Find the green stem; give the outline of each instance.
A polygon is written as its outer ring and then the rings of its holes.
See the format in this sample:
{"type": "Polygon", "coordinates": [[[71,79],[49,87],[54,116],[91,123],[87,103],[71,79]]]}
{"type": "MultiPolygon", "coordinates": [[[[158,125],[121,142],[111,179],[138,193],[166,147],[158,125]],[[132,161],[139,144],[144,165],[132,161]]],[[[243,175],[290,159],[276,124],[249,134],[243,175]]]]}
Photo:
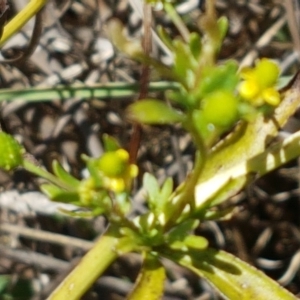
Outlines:
{"type": "MultiPolygon", "coordinates": [[[[178,221],[179,217],[182,217],[183,211],[186,205],[188,204],[192,205],[194,201],[192,201],[194,198],[195,188],[199,179],[205,159],[200,151],[196,152],[195,164],[194,169],[190,177],[187,177],[186,182],[185,182],[183,187],[181,186],[182,191],[181,191],[179,195],[176,195],[177,199],[175,204],[175,208],[173,213],[167,221],[165,227],[166,231],[168,230],[178,221]]],[[[190,210],[189,214],[193,211],[193,207],[191,205],[190,210]]]]}
{"type": "Polygon", "coordinates": [[[32,173],[40,177],[45,179],[54,184],[68,191],[71,191],[75,188],[71,186],[66,184],[60,180],[55,176],[47,171],[38,166],[26,159],[24,159],[23,164],[23,168],[32,173]]]}
{"type": "Polygon", "coordinates": [[[188,43],[189,41],[190,32],[184,23],[181,18],[178,14],[176,10],[171,3],[164,2],[164,8],[166,12],[174,24],[177,28],[184,40],[184,41],[188,43]]]}
{"type": "MultiPolygon", "coordinates": [[[[80,299],[84,294],[108,267],[118,258],[120,249],[119,244],[118,228],[117,227],[110,227],[104,235],[98,240],[90,251],[86,254],[75,268],[64,280],[48,298],[47,300],[63,300],[61,299],[74,300],[80,299]]],[[[122,252],[130,251],[128,247],[122,252]]],[[[129,245],[122,245],[125,247],[129,245]]]]}
{"type": "MultiPolygon", "coordinates": [[[[35,87],[20,89],[0,89],[0,101],[12,101],[18,99],[28,102],[53,101],[53,99],[67,99],[72,97],[81,98],[90,98],[92,99],[99,98],[103,101],[103,98],[122,98],[136,95],[139,89],[139,83],[130,84],[121,82],[112,82],[114,83],[98,84],[91,86],[80,85],[60,86],[48,88],[35,87]]],[[[164,92],[167,90],[177,90],[180,85],[174,82],[162,81],[160,82],[154,82],[149,85],[149,92],[164,92]]]]}
{"type": "Polygon", "coordinates": [[[187,117],[187,121],[183,125],[188,132],[190,133],[197,148],[194,168],[192,173],[186,180],[186,181],[177,189],[181,191],[174,197],[177,197],[174,211],[166,223],[166,230],[170,229],[177,221],[179,217],[182,217],[182,213],[186,205],[189,204],[191,205],[191,213],[193,210],[192,204],[194,203],[193,199],[194,199],[195,188],[199,180],[199,178],[202,172],[203,166],[206,160],[207,151],[202,138],[201,137],[194,126],[192,121],[192,114],[190,113],[187,117]]]}

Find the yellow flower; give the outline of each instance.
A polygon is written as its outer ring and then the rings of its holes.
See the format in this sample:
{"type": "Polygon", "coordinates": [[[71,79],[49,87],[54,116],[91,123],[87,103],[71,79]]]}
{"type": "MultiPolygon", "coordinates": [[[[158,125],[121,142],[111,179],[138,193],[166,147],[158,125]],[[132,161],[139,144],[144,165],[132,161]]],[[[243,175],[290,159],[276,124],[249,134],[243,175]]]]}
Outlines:
{"type": "Polygon", "coordinates": [[[243,68],[240,73],[241,78],[244,79],[238,87],[239,93],[243,98],[251,103],[255,106],[260,106],[266,103],[273,106],[278,106],[280,102],[280,95],[275,87],[280,71],[278,65],[274,62],[268,59],[264,58],[257,62],[255,68],[243,68]]]}

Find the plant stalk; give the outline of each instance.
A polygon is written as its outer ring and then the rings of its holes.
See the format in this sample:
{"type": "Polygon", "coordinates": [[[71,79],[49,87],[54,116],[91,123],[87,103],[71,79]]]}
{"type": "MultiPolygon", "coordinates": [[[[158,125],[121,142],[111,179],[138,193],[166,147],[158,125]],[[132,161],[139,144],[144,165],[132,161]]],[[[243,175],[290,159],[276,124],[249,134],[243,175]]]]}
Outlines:
{"type": "MultiPolygon", "coordinates": [[[[67,99],[71,97],[90,99],[98,99],[103,100],[103,98],[121,98],[135,96],[138,91],[140,85],[137,83],[130,84],[122,82],[111,82],[113,83],[97,84],[91,86],[81,85],[58,86],[54,87],[35,87],[20,89],[0,89],[0,101],[9,101],[20,100],[30,102],[52,101],[55,99],[67,99]]],[[[176,82],[164,81],[154,82],[149,84],[149,92],[163,92],[167,90],[176,90],[180,87],[176,82]]]]}
{"type": "Polygon", "coordinates": [[[34,16],[38,13],[47,2],[47,0],[31,0],[25,7],[25,8],[20,11],[4,28],[2,37],[0,41],[0,47],[10,38],[17,32],[34,16]]]}
{"type": "Polygon", "coordinates": [[[118,246],[120,239],[118,236],[118,231],[117,226],[111,226],[104,235],[99,238],[96,242],[92,249],[83,257],[79,263],[73,270],[46,300],[63,300],[61,299],[74,300],[80,299],[84,294],[108,267],[119,257],[119,251],[123,251],[118,246]]]}
{"type": "Polygon", "coordinates": [[[74,187],[66,184],[60,180],[55,176],[47,171],[36,165],[25,158],[23,161],[23,168],[28,171],[40,177],[45,179],[54,184],[68,191],[73,191],[74,189],[74,187]]]}

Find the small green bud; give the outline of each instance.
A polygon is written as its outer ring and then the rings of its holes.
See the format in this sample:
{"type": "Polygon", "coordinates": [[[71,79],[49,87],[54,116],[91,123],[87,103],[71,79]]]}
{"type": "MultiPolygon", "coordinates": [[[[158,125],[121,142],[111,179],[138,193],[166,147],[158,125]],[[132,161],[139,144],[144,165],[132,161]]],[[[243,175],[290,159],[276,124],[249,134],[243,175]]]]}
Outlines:
{"type": "Polygon", "coordinates": [[[119,150],[104,153],[99,159],[98,162],[98,167],[106,176],[111,177],[115,177],[122,176],[126,170],[128,166],[129,157],[128,153],[124,150],[123,149],[119,149],[119,150]]]}
{"type": "Polygon", "coordinates": [[[7,171],[11,170],[23,164],[23,155],[24,151],[21,145],[10,135],[4,132],[0,132],[0,168],[4,169],[7,171]]]}
{"type": "Polygon", "coordinates": [[[238,114],[238,101],[236,97],[230,92],[225,90],[221,90],[212,93],[207,96],[204,101],[203,106],[203,115],[207,122],[222,127],[227,127],[231,125],[236,121],[238,114]]]}

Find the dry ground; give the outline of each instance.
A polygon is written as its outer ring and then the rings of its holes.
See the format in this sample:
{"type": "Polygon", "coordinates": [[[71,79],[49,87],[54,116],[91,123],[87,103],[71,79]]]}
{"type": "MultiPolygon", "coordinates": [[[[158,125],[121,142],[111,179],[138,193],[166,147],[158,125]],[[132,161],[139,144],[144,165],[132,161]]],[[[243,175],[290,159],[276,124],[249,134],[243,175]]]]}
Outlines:
{"type": "MultiPolygon", "coordinates": [[[[142,21],[138,7],[131,5],[140,1],[114,0],[87,0],[55,1],[49,0],[44,16],[44,30],[37,49],[33,56],[25,62],[13,64],[0,63],[0,87],[54,86],[58,84],[73,84],[77,82],[88,84],[116,81],[132,82],[140,80],[140,66],[115,51],[107,38],[105,27],[106,21],[114,16],[121,19],[132,37],[140,37],[142,21]]],[[[105,229],[106,222],[102,217],[86,221],[56,215],[56,205],[51,205],[38,191],[39,181],[22,170],[17,170],[12,174],[0,173],[0,184],[2,191],[0,198],[0,274],[13,276],[6,299],[45,299],[91,245],[93,240],[105,229]],[[33,285],[30,291],[29,282],[33,285]]],[[[231,222],[204,224],[196,231],[208,238],[212,246],[228,251],[255,265],[280,282],[295,294],[300,294],[300,198],[299,179],[300,173],[298,161],[294,161],[283,168],[261,179],[232,200],[242,208],[231,222]]],[[[81,152],[95,157],[102,153],[101,136],[105,132],[116,137],[127,148],[132,128],[123,118],[123,110],[133,99],[73,99],[54,99],[50,102],[27,104],[22,102],[2,103],[0,112],[2,129],[17,137],[31,154],[48,169],[53,159],[59,159],[75,176],[82,176],[81,152]]],[[[299,35],[297,29],[300,18],[296,7],[289,9],[296,1],[257,1],[233,1],[217,1],[218,14],[229,17],[230,28],[219,59],[234,58],[246,65],[252,63],[258,57],[269,57],[279,61],[284,74],[294,74],[299,67],[299,35]]],[[[191,167],[194,150],[189,137],[178,128],[148,127],[144,129],[138,161],[142,173],[146,171],[152,172],[162,179],[166,176],[173,176],[176,182],[180,181],[191,167]]],[[[140,266],[140,258],[134,254],[117,260],[83,299],[123,299],[132,286],[140,266]]],[[[221,299],[206,282],[167,261],[168,277],[164,299],[221,299]]],[[[29,23],[23,30],[7,43],[2,52],[3,57],[13,57],[21,51],[28,41],[33,24],[29,23]]],[[[191,29],[195,27],[196,21],[203,11],[203,1],[186,1],[177,6],[191,29]]],[[[154,12],[154,23],[163,25],[176,35],[177,34],[167,18],[160,12],[154,12]]],[[[288,134],[299,129],[299,118],[296,114],[282,134],[288,134]]],[[[137,189],[135,199],[136,211],[144,210],[144,202],[137,189]]],[[[14,14],[27,1],[13,0],[10,15],[14,14]]],[[[165,54],[154,44],[155,53],[165,59],[165,54]]]]}

